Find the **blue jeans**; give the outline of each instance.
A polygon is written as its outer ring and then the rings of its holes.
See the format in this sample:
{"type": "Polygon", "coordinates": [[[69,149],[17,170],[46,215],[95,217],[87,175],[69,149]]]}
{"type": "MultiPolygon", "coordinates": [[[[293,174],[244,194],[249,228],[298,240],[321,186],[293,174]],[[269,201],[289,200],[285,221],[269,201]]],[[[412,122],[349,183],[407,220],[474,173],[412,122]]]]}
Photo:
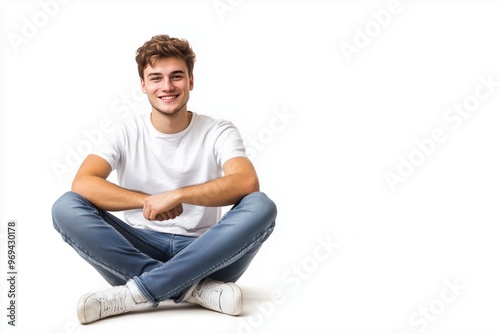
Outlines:
{"type": "Polygon", "coordinates": [[[134,280],[146,298],[156,306],[163,300],[172,299],[178,303],[190,287],[206,277],[225,282],[236,282],[245,271],[263,243],[273,231],[277,212],[275,204],[263,192],[257,192],[247,195],[229,210],[217,224],[198,237],[190,237],[134,228],[113,215],[96,207],[82,196],[73,192],[67,192],[54,203],[52,210],[54,227],[66,242],[71,246],[88,262],[113,286],[126,284],[130,279],[134,280]]]}

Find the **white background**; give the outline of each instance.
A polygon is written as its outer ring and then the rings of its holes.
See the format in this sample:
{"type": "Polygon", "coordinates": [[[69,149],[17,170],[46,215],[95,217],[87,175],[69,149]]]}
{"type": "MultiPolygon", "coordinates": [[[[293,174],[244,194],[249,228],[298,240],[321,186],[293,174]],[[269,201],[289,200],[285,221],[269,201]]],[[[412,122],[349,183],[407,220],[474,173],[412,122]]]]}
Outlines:
{"type": "MultiPolygon", "coordinates": [[[[499,236],[499,164],[500,48],[498,40],[500,3],[496,1],[354,1],[154,1],[27,1],[1,0],[0,4],[0,108],[1,233],[4,246],[8,219],[18,220],[18,246],[17,327],[7,326],[7,279],[1,278],[1,333],[206,333],[498,333],[500,305],[499,236]],[[148,102],[136,91],[139,83],[134,57],[137,48],[157,33],[189,39],[197,55],[194,89],[189,106],[190,110],[234,121],[251,147],[263,190],[279,205],[277,229],[240,282],[246,294],[245,313],[237,318],[191,307],[170,305],[166,310],[114,318],[86,326],[78,325],[75,307],[80,294],[108,287],[98,274],[68,247],[52,227],[51,205],[69,187],[76,169],[89,145],[99,145],[101,122],[119,122],[123,115],[149,112],[148,102]],[[473,101],[477,91],[487,95],[455,129],[443,118],[450,107],[473,101]],[[384,175],[404,170],[400,161],[411,157],[419,164],[391,189],[384,175]],[[445,141],[428,146],[428,155],[420,154],[416,141],[427,142],[437,128],[444,134],[445,141]],[[331,254],[322,246],[330,241],[339,245],[331,254]],[[347,58],[341,45],[359,48],[347,58]],[[481,77],[497,84],[481,89],[481,77]],[[282,292],[279,304],[271,298],[272,291],[282,292]],[[454,292],[447,287],[451,283],[460,287],[454,292]],[[371,38],[359,33],[368,28],[371,38]],[[53,166],[67,166],[63,173],[53,166]]],[[[6,276],[7,250],[2,246],[2,277],[6,276]]]]}

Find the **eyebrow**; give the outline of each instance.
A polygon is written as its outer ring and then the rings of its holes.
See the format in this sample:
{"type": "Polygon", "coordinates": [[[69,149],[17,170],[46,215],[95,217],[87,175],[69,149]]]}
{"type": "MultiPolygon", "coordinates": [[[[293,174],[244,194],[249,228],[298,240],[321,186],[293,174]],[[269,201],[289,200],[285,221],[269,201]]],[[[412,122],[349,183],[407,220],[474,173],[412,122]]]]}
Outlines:
{"type": "MultiPolygon", "coordinates": [[[[147,77],[156,76],[160,76],[163,74],[159,72],[153,72],[149,74],[148,73],[147,77]]],[[[183,74],[186,73],[182,70],[176,70],[170,73],[168,74],[170,75],[177,74],[181,73],[179,74],[183,74]]]]}

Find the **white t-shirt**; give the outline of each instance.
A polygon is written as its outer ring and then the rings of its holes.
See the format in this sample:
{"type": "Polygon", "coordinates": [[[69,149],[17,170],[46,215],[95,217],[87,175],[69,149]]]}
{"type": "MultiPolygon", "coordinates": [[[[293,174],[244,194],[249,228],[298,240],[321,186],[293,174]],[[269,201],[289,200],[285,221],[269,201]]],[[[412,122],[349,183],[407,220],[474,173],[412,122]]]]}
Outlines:
{"type": "MultiPolygon", "coordinates": [[[[221,176],[223,163],[232,158],[245,155],[245,150],[241,136],[237,128],[230,122],[223,120],[217,120],[205,115],[193,114],[189,126],[181,132],[174,134],[165,134],[156,130],[151,123],[150,114],[137,116],[125,122],[111,134],[104,144],[97,148],[93,153],[105,159],[117,173],[119,185],[127,189],[140,191],[149,194],[156,194],[186,186],[203,183],[221,176]]],[[[144,219],[142,209],[124,211],[125,221],[132,226],[162,232],[192,236],[199,236],[220,220],[220,208],[196,206],[183,204],[183,214],[172,220],[162,221],[149,221],[144,219]]]]}

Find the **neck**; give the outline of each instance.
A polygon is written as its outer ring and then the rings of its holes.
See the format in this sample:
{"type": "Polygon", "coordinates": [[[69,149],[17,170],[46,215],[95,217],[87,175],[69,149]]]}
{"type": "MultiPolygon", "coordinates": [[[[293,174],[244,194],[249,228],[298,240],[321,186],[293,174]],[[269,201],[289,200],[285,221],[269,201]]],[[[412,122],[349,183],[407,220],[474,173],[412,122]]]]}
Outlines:
{"type": "Polygon", "coordinates": [[[166,134],[173,134],[178,133],[182,131],[188,127],[192,118],[192,112],[187,111],[183,111],[170,115],[165,114],[161,113],[154,109],[151,114],[151,121],[155,129],[160,132],[166,134]]]}

